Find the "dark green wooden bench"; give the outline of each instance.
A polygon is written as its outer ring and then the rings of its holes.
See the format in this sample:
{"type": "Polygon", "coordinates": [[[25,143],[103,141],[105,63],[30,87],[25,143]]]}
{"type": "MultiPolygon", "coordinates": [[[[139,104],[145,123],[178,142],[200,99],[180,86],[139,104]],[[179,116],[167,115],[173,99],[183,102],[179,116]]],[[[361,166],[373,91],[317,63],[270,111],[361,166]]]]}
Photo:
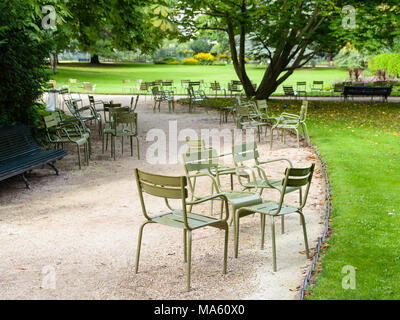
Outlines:
{"type": "Polygon", "coordinates": [[[29,128],[24,125],[14,125],[0,128],[0,181],[21,174],[28,189],[30,189],[29,183],[25,175],[26,172],[44,165],[46,164],[52,167],[58,176],[58,169],[55,167],[54,162],[66,156],[67,152],[63,149],[51,150],[45,150],[41,149],[34,139],[29,128]]]}
{"type": "Polygon", "coordinates": [[[366,86],[345,86],[344,89],[343,93],[344,99],[345,101],[347,99],[349,95],[367,96],[371,96],[371,100],[374,96],[382,96],[383,100],[387,102],[388,98],[388,96],[390,96],[392,89],[392,87],[386,87],[366,86]]]}

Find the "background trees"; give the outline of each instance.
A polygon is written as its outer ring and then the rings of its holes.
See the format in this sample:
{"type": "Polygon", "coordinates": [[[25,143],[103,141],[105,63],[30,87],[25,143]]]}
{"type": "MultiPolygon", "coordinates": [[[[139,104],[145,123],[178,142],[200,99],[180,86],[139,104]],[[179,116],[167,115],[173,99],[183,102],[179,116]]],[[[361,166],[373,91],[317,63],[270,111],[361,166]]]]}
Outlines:
{"type": "Polygon", "coordinates": [[[349,41],[357,47],[377,48],[391,44],[399,31],[395,21],[399,10],[396,1],[387,0],[383,6],[381,2],[355,1],[351,3],[361,15],[356,19],[356,25],[354,29],[344,27],[342,22],[345,17],[341,9],[347,4],[345,1],[285,0],[276,1],[262,0],[178,0],[173,2],[175,9],[174,14],[170,16],[171,21],[180,27],[179,31],[181,38],[189,38],[203,30],[211,30],[223,32],[228,35],[231,57],[237,74],[248,96],[255,96],[259,99],[268,98],[295,70],[308,62],[317,54],[332,54],[338,52],[341,46],[349,41]],[[249,38],[257,45],[264,50],[264,57],[270,61],[263,78],[257,90],[254,89],[246,72],[245,62],[246,42],[249,38]],[[380,23],[384,24],[385,35],[381,41],[378,35],[382,33],[380,23]],[[377,21],[371,24],[373,17],[377,21]]]}
{"type": "MultiPolygon", "coordinates": [[[[48,31],[42,27],[42,23],[44,16],[38,4],[28,0],[21,0],[17,1],[0,1],[0,66],[1,70],[0,75],[0,126],[8,124],[23,123],[30,125],[34,128],[37,115],[34,109],[35,102],[42,94],[44,85],[48,79],[48,75],[45,69],[46,59],[54,48],[53,43],[48,31]]],[[[58,6],[59,12],[58,20],[63,19],[63,15],[68,13],[58,6]]]]}

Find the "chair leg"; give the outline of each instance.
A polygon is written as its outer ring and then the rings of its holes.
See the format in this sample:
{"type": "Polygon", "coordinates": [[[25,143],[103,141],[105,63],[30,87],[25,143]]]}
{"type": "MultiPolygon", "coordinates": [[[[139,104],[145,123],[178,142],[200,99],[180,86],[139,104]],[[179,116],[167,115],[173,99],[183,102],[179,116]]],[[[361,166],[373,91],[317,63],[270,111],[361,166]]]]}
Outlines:
{"type": "Polygon", "coordinates": [[[265,249],[264,248],[265,232],[265,216],[264,214],[260,214],[261,222],[261,250],[265,249]]]}
{"type": "Polygon", "coordinates": [[[228,240],[229,228],[227,222],[226,224],[225,234],[224,249],[224,260],[223,273],[226,274],[227,272],[227,264],[228,246],[228,240]]]}
{"type": "Polygon", "coordinates": [[[309,259],[309,249],[307,235],[306,226],[304,217],[303,213],[299,213],[301,218],[303,230],[305,245],[307,259],[309,259]]]}
{"type": "Polygon", "coordinates": [[[135,137],[137,141],[137,148],[138,160],[140,160],[139,144],[139,140],[138,137],[135,137]]]}
{"type": "Polygon", "coordinates": [[[141,226],[139,230],[138,241],[136,255],[135,271],[136,275],[138,272],[139,262],[141,246],[142,239],[143,229],[146,224],[150,223],[149,221],[145,221],[141,226]]]}
{"type": "Polygon", "coordinates": [[[186,264],[187,260],[187,231],[185,228],[183,231],[183,237],[184,253],[184,261],[186,264]]]}
{"type": "Polygon", "coordinates": [[[237,211],[235,217],[234,215],[235,222],[234,226],[235,232],[234,249],[234,254],[236,259],[238,257],[238,253],[239,237],[239,221],[240,221],[239,217],[239,213],[237,211]]]}
{"type": "Polygon", "coordinates": [[[79,169],[81,169],[81,160],[80,151],[80,147],[77,143],[78,158],[79,165],[79,169]]]}
{"type": "Polygon", "coordinates": [[[284,217],[282,214],[281,219],[281,234],[284,234],[284,217]]]}
{"type": "Polygon", "coordinates": [[[275,272],[277,271],[276,258],[276,250],[275,233],[275,225],[274,216],[271,216],[271,226],[272,244],[273,262],[273,271],[275,272]]]}
{"type": "Polygon", "coordinates": [[[272,150],[273,140],[274,127],[271,127],[270,134],[270,150],[272,150]]]}
{"type": "Polygon", "coordinates": [[[191,269],[191,262],[192,244],[192,231],[190,230],[188,230],[188,239],[187,258],[187,287],[186,285],[187,291],[190,291],[190,287],[191,269]]]}

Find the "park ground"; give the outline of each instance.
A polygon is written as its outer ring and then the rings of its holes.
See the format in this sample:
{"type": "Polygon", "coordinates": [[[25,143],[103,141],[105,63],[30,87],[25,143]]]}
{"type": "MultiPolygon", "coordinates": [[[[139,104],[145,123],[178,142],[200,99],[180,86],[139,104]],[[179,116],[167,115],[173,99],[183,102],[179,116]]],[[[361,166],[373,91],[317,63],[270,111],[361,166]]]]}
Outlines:
{"type": "MultiPolygon", "coordinates": [[[[287,217],[285,221],[286,232],[277,236],[278,272],[272,272],[272,257],[268,224],[264,251],[259,248],[260,239],[259,216],[242,218],[240,246],[238,259],[233,258],[233,233],[231,228],[229,247],[227,276],[222,274],[223,251],[223,232],[210,228],[194,232],[192,271],[192,292],[185,292],[185,268],[183,257],[182,235],[178,230],[157,225],[145,227],[139,274],[134,275],[134,267],[138,229],[144,218],[141,212],[133,171],[135,167],[160,174],[175,175],[184,174],[182,164],[150,164],[145,161],[146,149],[154,142],[146,141],[146,134],[153,128],[161,129],[168,133],[169,120],[177,121],[178,129],[190,128],[199,133],[201,129],[234,129],[232,122],[219,126],[219,113],[198,108],[195,114],[187,114],[187,105],[176,105],[177,113],[169,114],[164,104],[160,113],[153,114],[151,97],[141,98],[138,108],[140,134],[141,160],[130,156],[128,143],[123,156],[118,140],[117,161],[113,161],[108,150],[105,154],[101,154],[101,144],[96,135],[93,145],[93,155],[90,166],[78,171],[75,149],[67,146],[70,155],[57,163],[62,175],[57,176],[50,170],[35,170],[29,177],[33,190],[26,190],[24,184],[18,177],[1,184],[0,195],[1,267],[0,298],[5,299],[228,299],[297,299],[304,275],[311,262],[305,258],[303,237],[298,216],[287,217]],[[48,280],[53,271],[55,278],[55,288],[48,280]]],[[[318,163],[306,211],[306,218],[310,245],[313,249],[324,227],[323,220],[325,215],[324,196],[324,181],[318,163]]],[[[270,152],[267,135],[259,144],[261,158],[289,157],[296,166],[305,166],[316,160],[310,148],[303,146],[298,150],[295,138],[289,137],[286,145],[277,140],[270,152]]],[[[127,104],[130,98],[126,96],[95,96],[106,101],[110,99],[127,104]]],[[[284,170],[283,163],[271,166],[271,176],[280,176],[284,170]]],[[[150,208],[153,214],[165,208],[162,201],[153,201],[150,208]]],[[[277,199],[278,195],[275,191],[263,191],[264,199],[277,199]]],[[[197,183],[205,194],[210,190],[207,182],[197,183]]],[[[199,206],[198,211],[207,214],[208,206],[199,206]]],[[[227,152],[231,148],[227,143],[220,152],[227,152]]],[[[297,196],[290,195],[290,201],[297,202],[297,196]]]]}

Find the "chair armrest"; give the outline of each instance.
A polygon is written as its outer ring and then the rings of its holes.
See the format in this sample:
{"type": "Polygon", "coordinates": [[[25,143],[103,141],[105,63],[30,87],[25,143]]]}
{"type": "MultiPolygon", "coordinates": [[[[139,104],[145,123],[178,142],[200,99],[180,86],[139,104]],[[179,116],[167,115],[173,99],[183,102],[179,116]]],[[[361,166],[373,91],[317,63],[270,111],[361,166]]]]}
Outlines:
{"type": "Polygon", "coordinates": [[[292,163],[289,159],[285,158],[276,158],[278,159],[274,159],[266,161],[258,161],[258,165],[260,165],[276,162],[282,161],[286,161],[290,164],[289,165],[291,169],[293,167],[292,163]]]}
{"type": "Polygon", "coordinates": [[[204,202],[213,200],[217,198],[219,198],[224,201],[225,205],[225,213],[226,211],[225,218],[221,220],[223,221],[227,221],[229,218],[229,211],[228,200],[225,194],[223,193],[217,193],[194,201],[186,202],[187,205],[194,205],[199,204],[204,202]]]}
{"type": "Polygon", "coordinates": [[[255,189],[254,193],[255,192],[259,191],[258,190],[256,175],[255,176],[254,169],[256,167],[244,166],[246,165],[242,165],[240,166],[236,166],[236,174],[238,177],[239,184],[243,187],[245,187],[246,186],[242,183],[241,178],[243,175],[243,170],[246,174],[247,172],[247,177],[252,177],[254,181],[255,189]],[[250,171],[251,174],[250,175],[248,171],[250,171]],[[242,172],[239,171],[242,170],[242,172]]]}

